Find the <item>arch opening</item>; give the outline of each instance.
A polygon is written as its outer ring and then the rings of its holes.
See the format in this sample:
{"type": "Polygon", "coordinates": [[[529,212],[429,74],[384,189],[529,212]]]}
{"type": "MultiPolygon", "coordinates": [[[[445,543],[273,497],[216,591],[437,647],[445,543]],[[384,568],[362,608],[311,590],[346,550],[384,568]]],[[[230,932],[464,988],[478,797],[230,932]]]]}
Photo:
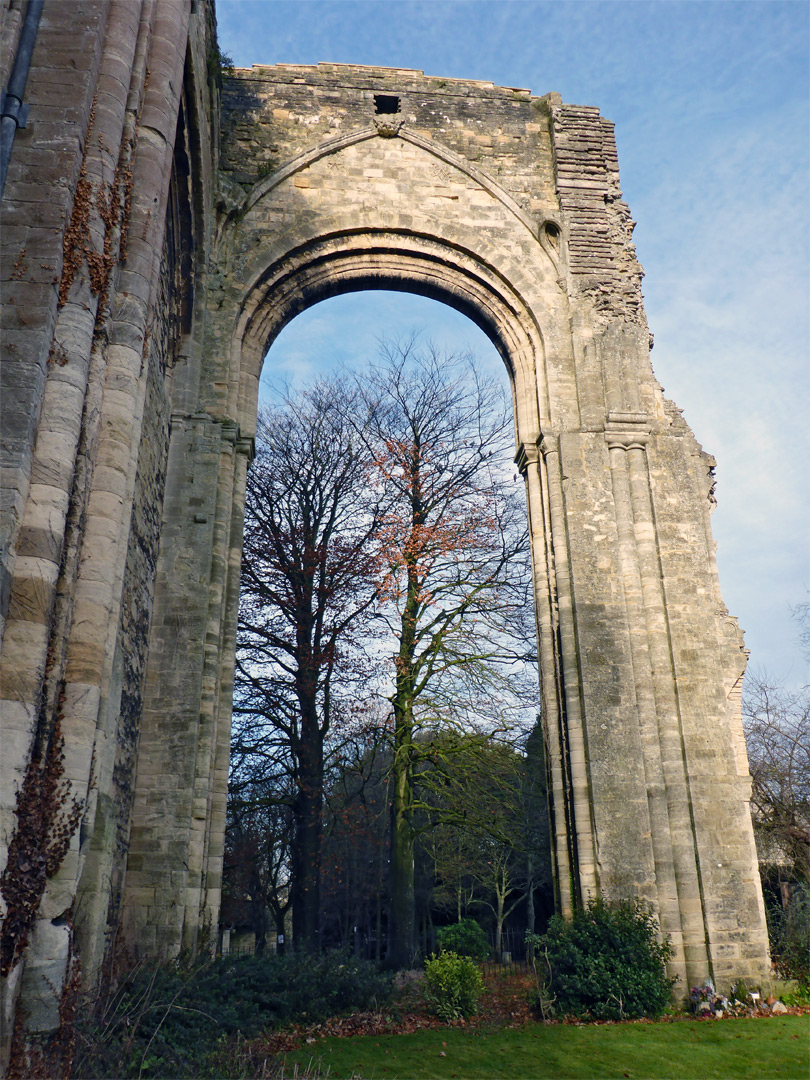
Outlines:
{"type": "Polygon", "coordinates": [[[263,361],[277,335],[297,315],[320,302],[343,294],[382,289],[410,293],[439,301],[466,316],[487,335],[506,366],[512,388],[517,446],[535,443],[551,422],[542,331],[516,289],[491,268],[469,253],[429,237],[374,231],[328,236],[289,253],[259,273],[247,289],[234,330],[232,350],[232,371],[239,374],[232,384],[228,415],[236,416],[243,431],[254,434],[259,382],[263,361]]]}
{"type": "Polygon", "coordinates": [[[480,369],[500,381],[508,378],[503,359],[489,336],[464,313],[440,300],[420,293],[393,289],[389,282],[373,288],[339,293],[312,305],[288,322],[276,335],[265,357],[260,382],[260,402],[276,395],[279,385],[293,388],[338,367],[358,371],[377,356],[380,339],[400,341],[413,336],[422,342],[431,342],[442,350],[469,353],[480,369]]]}
{"type": "MultiPolygon", "coordinates": [[[[373,309],[375,295],[387,302],[385,314],[376,321],[376,326],[363,327],[358,335],[363,339],[360,349],[351,348],[349,369],[362,378],[363,367],[371,359],[378,360],[379,356],[370,355],[378,351],[374,348],[374,329],[385,331],[394,342],[399,338],[397,331],[401,329],[406,337],[408,331],[415,328],[414,322],[427,321],[418,317],[428,308],[443,309],[450,315],[457,337],[465,322],[468,328],[465,341],[447,340],[449,350],[464,352],[464,346],[472,343],[469,339],[474,335],[477,350],[474,346],[469,350],[475,353],[474,360],[479,361],[480,346],[485,343],[488,348],[488,355],[483,363],[475,363],[476,371],[493,377],[503,388],[503,359],[490,336],[484,333],[478,321],[469,320],[460,305],[436,302],[433,296],[428,296],[429,303],[424,303],[425,291],[417,288],[411,290],[391,289],[392,279],[376,280],[372,289],[351,289],[351,295],[357,302],[352,305],[357,318],[363,299],[369,309],[373,309]],[[396,325],[391,326],[390,316],[397,303],[397,299],[401,301],[411,299],[407,314],[397,320],[396,325]]],[[[320,932],[323,936],[318,939],[322,946],[346,946],[353,943],[354,948],[374,958],[376,946],[376,958],[380,959],[381,940],[369,921],[369,908],[361,896],[355,898],[359,906],[354,920],[363,926],[356,930],[350,941],[341,936],[334,917],[334,902],[324,902],[321,908],[320,932]]],[[[510,730],[510,737],[517,738],[519,730],[526,738],[537,718],[539,710],[539,688],[537,680],[537,670],[534,629],[531,625],[531,587],[527,584],[526,598],[527,632],[524,645],[525,655],[521,671],[514,670],[512,676],[516,687],[519,680],[526,691],[530,679],[533,685],[531,702],[526,701],[519,718],[513,714],[513,726],[510,730]]],[[[346,283],[339,280],[333,283],[329,299],[310,304],[305,312],[292,316],[276,334],[264,360],[265,369],[274,367],[275,354],[283,342],[283,335],[293,331],[296,323],[310,314],[313,320],[317,320],[316,310],[328,304],[333,306],[349,299],[346,283]]],[[[551,897],[551,871],[542,876],[540,869],[550,857],[550,851],[538,849],[535,859],[537,881],[534,890],[539,911],[548,915],[553,908],[551,897]]],[[[513,486],[513,496],[522,503],[522,483],[516,473],[513,482],[512,452],[509,447],[508,427],[506,433],[506,446],[500,448],[506,451],[499,460],[506,482],[513,486]]],[[[388,932],[385,928],[391,926],[391,894],[388,890],[388,876],[386,872],[384,883],[378,881],[378,910],[382,910],[383,942],[388,938],[388,932]]],[[[388,691],[387,682],[383,680],[384,685],[365,683],[360,696],[370,695],[372,701],[380,703],[387,699],[388,691]]],[[[260,550],[255,543],[255,518],[246,522],[246,535],[245,554],[250,558],[255,557],[260,550]]],[[[256,488],[252,483],[265,464],[260,457],[253,467],[252,474],[248,479],[248,490],[247,507],[255,506],[256,488]]],[[[418,914],[417,923],[437,914],[438,908],[432,910],[429,901],[421,901],[414,909],[418,914]]],[[[289,834],[282,833],[279,837],[279,849],[283,851],[288,844],[288,859],[291,866],[298,865],[292,853],[294,846],[289,834]]],[[[420,343],[426,344],[434,338],[434,330],[440,316],[436,315],[427,327],[421,326],[420,343]]],[[[522,912],[515,914],[511,931],[515,941],[521,940],[526,926],[520,923],[522,912]]],[[[488,705],[494,714],[507,708],[504,701],[498,701],[498,691],[493,687],[492,697],[488,699],[488,705]]],[[[237,706],[237,745],[242,745],[241,741],[243,733],[240,727],[239,700],[240,685],[237,679],[235,702],[237,706]]],[[[235,848],[227,848],[226,853],[226,869],[235,874],[234,860],[239,860],[235,848]]],[[[316,348],[324,341],[329,347],[335,335],[321,329],[316,348]]],[[[250,782],[244,775],[244,755],[237,753],[237,759],[243,771],[239,783],[244,785],[250,782]]],[[[541,756],[537,754],[538,742],[533,742],[532,756],[540,761],[538,775],[544,772],[541,756]]],[[[250,648],[241,634],[237,639],[237,657],[241,649],[250,648]]],[[[380,852],[384,852],[390,840],[387,829],[386,834],[378,846],[380,852]]],[[[279,895],[284,899],[290,886],[289,880],[283,880],[279,895]]],[[[531,580],[528,561],[524,550],[524,571],[527,583],[531,580]]],[[[330,880],[329,872],[333,859],[328,858],[324,867],[324,880],[330,880]]],[[[521,529],[526,530],[526,505],[520,513],[522,521],[521,529]]],[[[248,616],[251,631],[255,632],[255,613],[248,616]]],[[[249,573],[247,577],[247,588],[250,593],[254,575],[249,573]]],[[[341,686],[334,686],[330,696],[336,699],[341,686]]],[[[335,828],[340,834],[340,825],[335,825],[326,830],[331,836],[335,828]]],[[[304,931],[302,927],[295,929],[295,920],[293,919],[294,936],[304,931]]],[[[332,850],[335,859],[335,848],[324,842],[325,850],[332,850]]],[[[312,377],[301,380],[303,390],[312,377]]],[[[505,699],[508,691],[501,687],[500,695],[505,699]]],[[[318,374],[328,375],[328,364],[318,374]]],[[[448,340],[453,338],[453,332],[444,331],[448,340]]],[[[291,388],[294,397],[298,387],[294,382],[291,388]]],[[[300,359],[301,349],[295,350],[296,359],[300,359]]],[[[545,795],[543,791],[540,798],[545,808],[545,795]]],[[[365,318],[373,318],[371,312],[367,310],[365,318]]],[[[390,815],[390,808],[383,816],[387,819],[390,815]]],[[[329,313],[322,317],[329,323],[329,313]]],[[[392,648],[392,655],[396,655],[396,648],[392,648]]],[[[230,890],[225,889],[225,894],[230,896],[230,890]]],[[[293,374],[288,367],[287,374],[293,374]]],[[[350,326],[346,331],[351,334],[350,326]]],[[[435,948],[435,941],[430,945],[435,948]]],[[[278,405],[278,397],[274,403],[278,405]]],[[[511,705],[512,713],[515,707],[511,705]]],[[[260,387],[260,401],[262,396],[260,387]]]]}

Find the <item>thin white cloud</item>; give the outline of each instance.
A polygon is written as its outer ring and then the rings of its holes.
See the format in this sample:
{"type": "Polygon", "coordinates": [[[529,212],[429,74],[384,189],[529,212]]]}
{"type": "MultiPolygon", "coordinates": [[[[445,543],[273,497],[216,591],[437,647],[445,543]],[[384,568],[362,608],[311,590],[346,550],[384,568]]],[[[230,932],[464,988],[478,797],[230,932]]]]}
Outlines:
{"type": "MultiPolygon", "coordinates": [[[[597,105],[616,124],[623,188],[638,225],[635,241],[646,271],[645,301],[656,344],[653,360],[657,375],[717,462],[719,506],[714,518],[724,596],[745,627],[754,662],[778,670],[802,671],[788,605],[803,600],[810,582],[807,548],[808,252],[808,131],[810,6],[778,0],[551,2],[431,2],[217,0],[222,46],[239,64],[332,61],[412,67],[433,75],[483,79],[530,88],[539,95],[557,89],[568,102],[597,105]]],[[[328,348],[346,362],[374,353],[377,315],[405,331],[420,322],[409,305],[419,298],[376,294],[365,303],[358,297],[344,297],[302,314],[283,332],[271,351],[271,362],[292,378],[317,370],[328,348]]],[[[466,320],[441,308],[428,330],[458,340],[466,320]]]]}

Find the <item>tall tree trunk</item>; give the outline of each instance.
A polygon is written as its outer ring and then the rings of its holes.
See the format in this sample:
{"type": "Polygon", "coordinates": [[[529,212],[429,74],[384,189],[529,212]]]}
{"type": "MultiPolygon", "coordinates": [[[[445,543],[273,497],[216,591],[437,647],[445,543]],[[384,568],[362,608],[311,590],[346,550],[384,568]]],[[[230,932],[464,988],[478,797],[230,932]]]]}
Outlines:
{"type": "Polygon", "coordinates": [[[276,947],[278,947],[278,938],[281,937],[283,938],[285,934],[285,912],[279,905],[274,905],[272,909],[275,927],[276,937],[276,947]]]}
{"type": "Polygon", "coordinates": [[[383,870],[385,846],[384,841],[380,848],[380,855],[378,867],[377,893],[376,900],[375,939],[375,960],[379,964],[382,958],[382,906],[383,878],[383,870]]]}
{"type": "Polygon", "coordinates": [[[533,858],[530,853],[527,858],[527,932],[533,934],[535,930],[536,917],[534,899],[534,863],[533,858]]]}
{"type": "Polygon", "coordinates": [[[397,737],[393,768],[393,789],[391,845],[391,918],[388,963],[396,968],[410,967],[414,958],[415,897],[414,892],[414,838],[410,820],[410,807],[412,799],[410,757],[410,729],[397,737]]]}
{"type": "MultiPolygon", "coordinates": [[[[359,915],[355,909],[354,896],[354,877],[351,856],[347,850],[346,857],[346,870],[343,883],[343,913],[342,944],[343,948],[349,948],[353,941],[352,934],[356,937],[357,922],[359,915]]],[[[356,952],[356,940],[353,946],[356,952]]]]}
{"type": "Polygon", "coordinates": [[[296,950],[317,951],[320,945],[321,844],[323,789],[323,749],[313,695],[312,701],[301,701],[302,721],[302,732],[299,756],[298,788],[294,805],[296,826],[293,848],[293,942],[296,950]]]}
{"type": "Polygon", "coordinates": [[[414,664],[419,587],[414,556],[408,556],[408,589],[401,617],[401,633],[393,702],[394,716],[394,757],[392,769],[393,796],[392,802],[391,855],[391,919],[388,961],[392,967],[405,968],[413,964],[415,953],[414,836],[411,819],[413,795],[412,748],[414,724],[414,664]]]}
{"type": "Polygon", "coordinates": [[[250,907],[252,928],[254,933],[254,952],[257,957],[263,955],[266,945],[267,919],[267,912],[261,879],[258,869],[254,869],[250,880],[251,902],[250,907]]]}
{"type": "Polygon", "coordinates": [[[500,963],[502,958],[502,937],[504,918],[503,910],[504,908],[503,898],[499,892],[497,898],[496,926],[495,945],[495,958],[496,962],[500,963]]]}

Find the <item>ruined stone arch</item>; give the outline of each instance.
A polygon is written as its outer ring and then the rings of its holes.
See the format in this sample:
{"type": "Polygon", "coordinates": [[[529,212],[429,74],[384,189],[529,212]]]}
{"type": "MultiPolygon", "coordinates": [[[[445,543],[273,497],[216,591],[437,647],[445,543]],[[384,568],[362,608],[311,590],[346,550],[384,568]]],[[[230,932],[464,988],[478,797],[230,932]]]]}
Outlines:
{"type": "MultiPolygon", "coordinates": [[[[372,95],[340,65],[317,69],[261,69],[239,74],[224,105],[220,215],[216,236],[216,274],[208,285],[205,338],[197,363],[195,409],[175,416],[168,483],[206,462],[205,512],[167,521],[162,558],[173,568],[197,550],[212,574],[207,605],[199,620],[209,647],[188,648],[187,670],[199,670],[201,707],[195,745],[197,785],[210,801],[205,822],[189,831],[188,885],[181,913],[169,860],[152,911],[173,909],[174,947],[195,944],[203,912],[213,919],[218,902],[217,823],[223,811],[244,482],[252,447],[260,370],[269,346],[284,324],[309,305],[342,292],[386,286],[424,293],[459,308],[487,332],[505,359],[515,400],[517,462],[526,480],[534,571],[544,719],[548,750],[558,900],[564,911],[592,896],[639,896],[651,902],[675,947],[673,969],[686,983],[732,954],[742,963],[743,921],[762,926],[747,821],[745,781],[736,754],[739,720],[727,690],[743,669],[738,631],[719,599],[709,528],[706,477],[711,463],[653,378],[629,214],[619,195],[611,130],[598,113],[466,84],[462,103],[440,98],[441,90],[415,77],[427,121],[404,102],[396,123],[368,124],[372,95]],[[720,787],[742,833],[734,860],[742,891],[753,890],[731,930],[728,882],[716,853],[715,799],[720,787]],[[504,150],[491,160],[500,176],[463,155],[476,109],[490,122],[497,112],[504,150]],[[314,117],[310,92],[325,88],[346,106],[336,114],[330,104],[314,117]],[[263,140],[286,151],[265,175],[261,159],[263,140]],[[442,130],[424,132],[439,110],[442,130]],[[202,524],[209,529],[202,545],[193,535],[202,524]]],[[[138,864],[160,845],[161,825],[140,822],[126,880],[134,902],[124,905],[135,932],[153,933],[134,898],[143,884],[138,864]]],[[[160,610],[178,606],[169,594],[157,598],[152,650],[160,657],[176,636],[160,610]]],[[[154,716],[158,757],[167,687],[165,671],[144,714],[143,744],[154,716]]],[[[193,777],[174,767],[176,817],[193,777]]],[[[397,73],[379,73],[382,85],[398,80],[397,73]]]]}
{"type": "MultiPolygon", "coordinates": [[[[232,248],[240,235],[253,234],[257,254],[236,275],[243,292],[230,353],[231,379],[239,372],[238,406],[230,397],[229,412],[250,428],[253,423],[249,402],[255,395],[249,381],[256,381],[266,352],[278,331],[296,314],[320,300],[344,292],[387,287],[420,293],[445,302],[466,314],[489,335],[505,361],[515,396],[518,438],[537,440],[541,416],[549,421],[550,407],[544,359],[543,333],[534,306],[521,295],[521,275],[493,242],[448,218],[426,215],[416,230],[411,213],[369,206],[360,214],[342,209],[339,202],[326,208],[304,234],[283,230],[266,243],[261,226],[254,223],[277,192],[303,171],[324,161],[340,175],[342,153],[352,147],[373,165],[382,138],[374,126],[311,147],[252,188],[220,236],[225,248],[232,248]],[[536,394],[527,389],[536,383],[536,394]]],[[[501,215],[501,232],[519,239],[528,257],[544,264],[545,285],[559,277],[559,251],[546,242],[545,222],[532,219],[490,175],[466,162],[444,146],[400,126],[396,137],[423,153],[423,168],[442,167],[446,182],[462,178],[489,196],[501,215]]],[[[544,321],[560,323],[565,317],[565,296],[560,287],[546,290],[544,321]]],[[[535,265],[532,284],[536,291],[538,273],[535,265]]],[[[390,136],[382,137],[384,147],[390,136]]]]}
{"type": "Polygon", "coordinates": [[[237,413],[241,427],[248,431],[254,430],[258,382],[267,352],[278,333],[297,314],[316,303],[343,293],[384,288],[416,293],[444,303],[464,313],[488,335],[503,358],[518,407],[516,414],[517,439],[536,441],[540,431],[540,416],[548,413],[542,334],[531,314],[508,283],[491,274],[470,252],[454,251],[454,265],[447,263],[447,248],[434,238],[380,230],[358,231],[348,234],[331,235],[270,266],[253,288],[238,318],[233,347],[234,377],[238,371],[237,413]],[[527,386],[536,391],[527,395],[527,386]]]}
{"type": "Polygon", "coordinates": [[[673,941],[680,989],[705,980],[760,979],[768,973],[767,936],[748,806],[749,792],[737,690],[745,665],[742,637],[719,592],[710,522],[713,462],[655,380],[629,210],[622,198],[612,125],[594,108],[483,82],[425,77],[422,72],[337,65],[253,67],[219,79],[212,3],[157,0],[139,5],[91,5],[81,20],[60,0],[48,0],[30,77],[45,109],[74,109],[71,131],[57,119],[47,153],[69,183],[44,184],[38,169],[37,126],[17,140],[4,201],[5,328],[13,436],[2,448],[8,525],[0,536],[3,742],[2,857],[17,826],[13,787],[31,773],[31,746],[58,717],[65,737],[65,775],[85,817],[30,916],[31,945],[16,954],[2,1003],[8,1031],[17,997],[44,1002],[27,1022],[34,1032],[58,1023],[58,987],[77,948],[92,978],[115,942],[136,943],[139,954],[169,956],[215,943],[220,896],[245,475],[252,454],[260,367],[272,339],[295,314],[328,295],[384,286],[421,292],[460,309],[490,334],[509,370],[515,402],[517,462],[525,478],[531,535],[557,893],[562,911],[594,895],[647,899],[673,941]],[[86,238],[98,258],[65,277],[62,262],[81,168],[97,187],[86,238]],[[164,286],[180,275],[195,286],[174,322],[164,286]],[[110,203],[111,177],[121,184],[121,201],[110,203]],[[82,913],[73,938],[63,916],[82,913]]]}

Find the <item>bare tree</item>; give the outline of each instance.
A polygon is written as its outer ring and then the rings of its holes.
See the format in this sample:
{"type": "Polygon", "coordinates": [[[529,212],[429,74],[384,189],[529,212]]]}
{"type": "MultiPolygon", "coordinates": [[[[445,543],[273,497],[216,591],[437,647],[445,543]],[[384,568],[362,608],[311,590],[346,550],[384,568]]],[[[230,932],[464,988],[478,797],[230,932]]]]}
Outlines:
{"type": "Polygon", "coordinates": [[[792,691],[770,684],[766,679],[748,675],[743,700],[744,722],[752,780],[752,808],[755,828],[766,856],[768,852],[792,874],[810,885],[810,688],[792,691]]]}
{"type": "Polygon", "coordinates": [[[529,593],[526,516],[510,471],[505,468],[511,446],[512,422],[507,402],[495,383],[479,377],[469,356],[445,355],[429,344],[420,349],[414,338],[401,343],[383,343],[381,361],[358,386],[367,404],[369,423],[362,436],[373,456],[378,485],[386,494],[386,510],[379,533],[384,571],[379,590],[379,612],[394,639],[392,708],[393,712],[390,963],[401,967],[412,963],[415,950],[414,883],[414,775],[421,753],[416,734],[421,727],[439,727],[458,715],[459,703],[485,699],[490,707],[499,681],[505,692],[515,663],[533,649],[533,634],[526,634],[524,622],[529,593]]]}
{"type": "Polygon", "coordinates": [[[322,819],[325,758],[329,738],[334,739],[340,696],[366,673],[368,662],[356,642],[371,633],[366,621],[377,596],[378,572],[376,537],[381,507],[369,478],[370,463],[365,445],[355,433],[365,425],[353,412],[364,404],[344,381],[331,378],[260,413],[257,456],[248,477],[234,712],[235,716],[232,775],[244,778],[246,765],[291,777],[291,793],[281,790],[280,799],[291,798],[293,814],[292,871],[293,938],[299,947],[316,948],[319,935],[322,819]]]}
{"type": "Polygon", "coordinates": [[[223,871],[222,917],[226,922],[249,925],[254,934],[256,955],[261,955],[265,948],[269,912],[272,916],[276,935],[285,934],[285,919],[292,902],[291,881],[291,848],[294,835],[293,798],[290,792],[285,800],[285,789],[290,783],[289,773],[267,779],[254,775],[237,781],[228,803],[223,871]]]}
{"type": "MultiPolygon", "coordinates": [[[[810,954],[807,949],[810,938],[810,687],[792,691],[748,674],[742,703],[752,781],[752,814],[765,895],[772,956],[782,977],[798,979],[810,986],[810,954]]],[[[806,632],[806,607],[803,625],[806,632]]]]}

